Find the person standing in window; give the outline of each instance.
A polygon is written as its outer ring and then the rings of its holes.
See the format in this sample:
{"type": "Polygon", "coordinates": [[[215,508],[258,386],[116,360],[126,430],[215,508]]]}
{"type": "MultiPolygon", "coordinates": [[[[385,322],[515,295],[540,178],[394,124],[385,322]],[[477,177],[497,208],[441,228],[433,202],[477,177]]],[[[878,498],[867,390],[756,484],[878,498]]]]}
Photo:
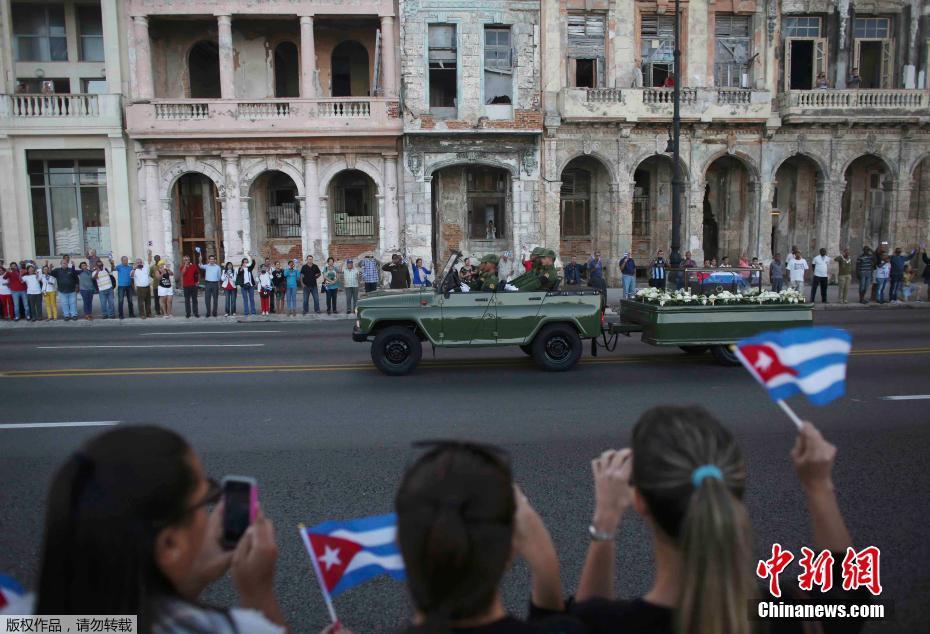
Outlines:
{"type": "Polygon", "coordinates": [[[224,270],[221,275],[221,285],[225,294],[225,317],[236,316],[236,297],[237,293],[236,282],[236,272],[233,267],[233,263],[226,261],[224,270]]]}
{"type": "Polygon", "coordinates": [[[243,312],[246,317],[256,314],[254,299],[255,280],[253,274],[256,262],[253,258],[248,266],[249,258],[243,258],[237,273],[236,280],[236,284],[241,290],[241,294],[243,302],[243,312]]]}
{"type": "Polygon", "coordinates": [[[157,274],[158,278],[158,299],[161,305],[161,314],[166,318],[172,317],[172,308],[174,291],[172,278],[174,274],[168,262],[163,260],[158,268],[157,274]]]}
{"type": "Polygon", "coordinates": [[[39,277],[41,285],[46,316],[50,320],[58,320],[57,290],[57,281],[55,277],[50,274],[50,266],[47,264],[42,267],[39,277]]]}
{"type": "Polygon", "coordinates": [[[334,258],[329,257],[322,272],[324,290],[326,294],[327,314],[337,314],[337,297],[339,288],[338,273],[334,263],[334,258]]]}
{"type": "Polygon", "coordinates": [[[431,275],[431,270],[427,269],[423,266],[422,258],[417,258],[413,270],[413,284],[416,286],[430,286],[430,281],[427,276],[431,275]]]}
{"type": "Polygon", "coordinates": [[[817,76],[816,81],[816,88],[821,90],[825,90],[829,88],[827,78],[824,72],[820,72],[817,76]]]}
{"type": "Polygon", "coordinates": [[[497,234],[495,225],[493,220],[489,220],[487,224],[486,231],[486,239],[492,240],[497,238],[497,234]]]}
{"type": "Polygon", "coordinates": [[[26,290],[29,312],[32,321],[42,321],[42,296],[41,283],[36,272],[36,266],[29,264],[26,269],[26,274],[21,277],[26,286],[26,290]]]}
{"type": "Polygon", "coordinates": [[[96,261],[96,268],[93,272],[94,280],[100,297],[101,311],[103,319],[116,318],[114,306],[113,287],[113,279],[109,270],[106,269],[102,260],[98,258],[96,261]]]}
{"type": "Polygon", "coordinates": [[[346,266],[343,272],[343,285],[345,289],[346,297],[346,314],[352,313],[356,305],[358,297],[359,275],[359,269],[355,268],[353,260],[349,259],[346,262],[346,266]]]}
{"type": "Polygon", "coordinates": [[[87,262],[80,262],[78,277],[79,281],[79,289],[82,300],[83,308],[84,318],[89,321],[93,319],[93,299],[96,292],[96,288],[93,274],[90,270],[87,262]]]}

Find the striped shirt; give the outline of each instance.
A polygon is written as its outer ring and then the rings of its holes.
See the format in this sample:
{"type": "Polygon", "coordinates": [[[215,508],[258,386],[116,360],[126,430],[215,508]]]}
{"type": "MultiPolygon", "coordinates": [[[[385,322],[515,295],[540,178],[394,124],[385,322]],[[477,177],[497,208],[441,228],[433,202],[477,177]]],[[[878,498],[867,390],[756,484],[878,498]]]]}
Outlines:
{"type": "Polygon", "coordinates": [[[650,275],[651,279],[660,280],[664,280],[666,277],[666,271],[665,269],[667,265],[664,258],[656,258],[653,262],[650,271],[650,275]]]}
{"type": "Polygon", "coordinates": [[[377,283],[380,278],[380,273],[377,261],[373,258],[366,258],[361,259],[362,278],[365,283],[377,283]]]}

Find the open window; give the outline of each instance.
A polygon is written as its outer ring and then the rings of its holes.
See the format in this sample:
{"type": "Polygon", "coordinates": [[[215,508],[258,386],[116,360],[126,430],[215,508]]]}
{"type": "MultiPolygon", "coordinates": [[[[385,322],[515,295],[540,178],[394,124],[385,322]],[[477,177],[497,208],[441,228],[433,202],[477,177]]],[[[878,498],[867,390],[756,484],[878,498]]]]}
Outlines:
{"type": "Polygon", "coordinates": [[[784,82],[785,90],[809,90],[820,87],[826,82],[827,62],[827,46],[826,39],[822,37],[821,18],[816,16],[786,16],[783,21],[782,32],[784,39],[784,82]]]}
{"type": "Polygon", "coordinates": [[[891,35],[891,19],[882,17],[858,17],[854,19],[853,32],[855,40],[854,67],[858,69],[861,83],[860,87],[866,89],[891,88],[893,79],[893,41],[891,35]]]}
{"type": "Polygon", "coordinates": [[[456,27],[452,25],[432,24],[428,28],[429,102],[431,114],[439,118],[452,118],[456,117],[457,97],[457,70],[456,27]]]}
{"type": "Polygon", "coordinates": [[[640,45],[642,65],[643,83],[644,87],[659,87],[671,85],[674,80],[674,15],[642,15],[641,20],[640,45]]]}
{"type": "Polygon", "coordinates": [[[494,240],[504,238],[505,209],[507,194],[508,173],[503,169],[488,167],[469,167],[466,172],[466,190],[468,217],[468,231],[470,239],[485,240],[494,240]]]}
{"type": "Polygon", "coordinates": [[[572,87],[585,88],[604,87],[605,71],[605,16],[601,13],[568,14],[568,79],[568,85],[572,87]]]}
{"type": "Polygon", "coordinates": [[[751,16],[717,12],[715,16],[715,53],[714,64],[715,86],[720,87],[735,87],[748,88],[750,84],[749,69],[749,62],[751,55],[751,16]]]}
{"type": "Polygon", "coordinates": [[[513,68],[513,59],[510,27],[489,26],[484,29],[484,96],[488,117],[495,119],[509,119],[512,115],[513,68]]]}

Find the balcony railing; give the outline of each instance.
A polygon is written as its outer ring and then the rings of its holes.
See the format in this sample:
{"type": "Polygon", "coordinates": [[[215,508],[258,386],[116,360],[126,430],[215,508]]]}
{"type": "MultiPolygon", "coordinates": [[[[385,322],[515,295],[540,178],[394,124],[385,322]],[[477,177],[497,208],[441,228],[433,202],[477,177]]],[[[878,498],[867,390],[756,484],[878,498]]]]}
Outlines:
{"type": "MultiPolygon", "coordinates": [[[[674,89],[666,87],[648,87],[644,88],[564,88],[559,95],[559,105],[561,116],[567,120],[584,121],[610,120],[627,121],[670,120],[673,114],[674,98],[674,89]]],[[[680,92],[680,110],[682,119],[706,121],[724,120],[766,122],[771,114],[772,100],[770,91],[735,88],[701,87],[681,87],[680,92]]]]}
{"type": "Polygon", "coordinates": [[[295,135],[311,129],[319,133],[336,135],[347,130],[355,130],[386,134],[402,131],[402,122],[397,116],[397,99],[367,98],[269,99],[248,101],[213,99],[157,99],[150,102],[136,102],[127,107],[127,126],[131,136],[185,136],[202,134],[208,136],[239,133],[249,136],[274,131],[295,135]]]}
{"type": "MultiPolygon", "coordinates": [[[[674,104],[674,88],[668,88],[662,87],[660,88],[647,88],[643,89],[643,103],[648,105],[663,104],[674,104]]],[[[690,88],[680,88],[680,104],[685,105],[689,105],[697,102],[697,93],[696,89],[690,88]]]]}
{"type": "Polygon", "coordinates": [[[752,92],[750,89],[730,88],[717,88],[717,103],[723,105],[731,104],[735,105],[742,104],[750,104],[752,99],[752,92]]]}
{"type": "Polygon", "coordinates": [[[7,110],[12,117],[97,117],[100,113],[98,95],[94,94],[17,94],[5,96],[7,101],[7,110]]]}
{"type": "Polygon", "coordinates": [[[102,128],[122,128],[121,96],[117,94],[0,94],[0,134],[33,134],[57,130],[61,132],[75,133],[80,130],[90,131],[102,128]]]}
{"type": "Polygon", "coordinates": [[[587,89],[586,96],[586,101],[590,103],[624,103],[623,93],[621,89],[615,88],[597,88],[595,89],[587,89]]]}
{"type": "Polygon", "coordinates": [[[865,108],[885,108],[898,109],[927,108],[929,91],[923,90],[827,90],[791,91],[787,93],[787,99],[789,106],[807,109],[842,109],[865,108]]]}
{"type": "Polygon", "coordinates": [[[335,235],[339,237],[373,237],[375,233],[374,217],[370,216],[353,216],[343,212],[338,212],[334,214],[335,235]]]}

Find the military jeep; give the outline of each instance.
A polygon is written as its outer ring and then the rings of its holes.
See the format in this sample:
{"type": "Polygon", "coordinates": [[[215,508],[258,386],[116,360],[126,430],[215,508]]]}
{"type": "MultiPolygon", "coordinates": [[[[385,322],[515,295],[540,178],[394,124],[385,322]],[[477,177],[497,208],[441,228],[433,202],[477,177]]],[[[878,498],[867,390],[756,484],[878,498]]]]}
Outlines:
{"type": "Polygon", "coordinates": [[[470,291],[460,281],[455,266],[463,254],[454,252],[433,285],[414,289],[383,291],[371,294],[358,302],[353,337],[356,342],[372,341],[371,356],[376,368],[389,375],[404,375],[412,372],[422,358],[422,343],[448,348],[517,346],[532,358],[541,369],[554,372],[570,370],[582,355],[582,340],[601,336],[604,304],[603,295],[595,290],[569,291],[470,291]]]}

